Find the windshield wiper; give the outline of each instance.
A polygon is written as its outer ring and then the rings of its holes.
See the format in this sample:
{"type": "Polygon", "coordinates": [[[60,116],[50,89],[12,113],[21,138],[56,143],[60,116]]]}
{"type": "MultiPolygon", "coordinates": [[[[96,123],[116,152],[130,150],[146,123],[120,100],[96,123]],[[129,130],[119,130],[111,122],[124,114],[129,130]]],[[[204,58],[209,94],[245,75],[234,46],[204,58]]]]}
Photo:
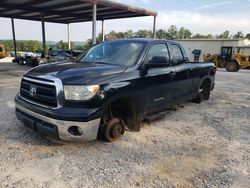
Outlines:
{"type": "Polygon", "coordinates": [[[112,63],[109,63],[101,61],[80,61],[80,63],[84,63],[89,64],[93,63],[100,64],[109,64],[110,65],[112,63]]]}
{"type": "Polygon", "coordinates": [[[104,62],[100,61],[96,61],[92,63],[103,64],[109,64],[110,66],[111,63],[104,62]]]}
{"type": "Polygon", "coordinates": [[[126,65],[114,64],[101,61],[80,61],[80,63],[93,64],[91,63],[101,64],[108,65],[121,66],[128,67],[126,65]]]}

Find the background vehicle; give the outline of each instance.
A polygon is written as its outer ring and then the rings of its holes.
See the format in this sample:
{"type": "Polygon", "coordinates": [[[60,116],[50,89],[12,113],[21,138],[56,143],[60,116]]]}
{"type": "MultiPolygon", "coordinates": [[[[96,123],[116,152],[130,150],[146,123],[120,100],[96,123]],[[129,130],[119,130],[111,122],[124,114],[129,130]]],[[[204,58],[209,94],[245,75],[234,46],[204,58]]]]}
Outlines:
{"type": "Polygon", "coordinates": [[[49,50],[48,57],[48,61],[51,62],[55,62],[67,60],[71,60],[78,56],[79,54],[83,53],[83,51],[73,50],[51,50],[50,52],[49,50]]]}
{"type": "Polygon", "coordinates": [[[70,60],[71,56],[72,58],[70,51],[68,50],[53,50],[49,51],[48,55],[48,59],[50,62],[54,62],[66,60],[70,60]]]}
{"type": "Polygon", "coordinates": [[[37,67],[25,74],[22,79],[20,90],[15,99],[16,105],[16,114],[19,119],[38,133],[42,134],[63,140],[76,141],[96,140],[98,134],[104,137],[109,141],[114,141],[120,138],[123,133],[128,129],[134,131],[140,131],[140,122],[146,117],[157,114],[170,108],[174,105],[188,100],[192,100],[197,103],[209,99],[210,92],[214,87],[216,68],[213,63],[208,63],[190,62],[187,54],[183,47],[178,43],[173,41],[145,39],[125,39],[105,42],[95,46],[88,51],[78,62],[60,62],[37,67]]]}
{"type": "Polygon", "coordinates": [[[17,58],[13,59],[13,62],[16,62],[21,65],[27,64],[27,65],[32,67],[37,66],[41,64],[43,64],[61,61],[71,61],[75,59],[79,54],[83,53],[82,51],[74,50],[50,50],[47,57],[42,57],[42,54],[35,53],[29,52],[18,52],[18,54],[17,58]]]}
{"type": "Polygon", "coordinates": [[[41,56],[41,54],[30,52],[18,52],[17,55],[18,56],[11,61],[14,62],[15,62],[19,64],[19,65],[23,65],[28,64],[26,65],[31,65],[33,60],[35,60],[41,56]]]}
{"type": "Polygon", "coordinates": [[[243,68],[250,67],[250,47],[246,46],[241,46],[243,47],[222,47],[221,49],[221,53],[219,56],[218,54],[212,55],[208,55],[204,57],[204,62],[210,61],[214,62],[217,67],[226,68],[227,71],[231,72],[235,72],[239,71],[240,68],[243,68]]]}
{"type": "Polygon", "coordinates": [[[6,53],[4,45],[1,45],[0,43],[0,58],[2,58],[6,57],[6,53]]]}

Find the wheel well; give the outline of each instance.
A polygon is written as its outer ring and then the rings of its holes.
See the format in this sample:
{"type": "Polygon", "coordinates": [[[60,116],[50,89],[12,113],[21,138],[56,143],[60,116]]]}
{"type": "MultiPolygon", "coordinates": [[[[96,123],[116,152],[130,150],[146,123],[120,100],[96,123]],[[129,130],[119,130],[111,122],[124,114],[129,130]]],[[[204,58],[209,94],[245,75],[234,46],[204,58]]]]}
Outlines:
{"type": "Polygon", "coordinates": [[[201,84],[201,86],[206,85],[204,86],[209,86],[210,89],[211,85],[211,80],[208,78],[207,78],[203,80],[201,84]]]}
{"type": "Polygon", "coordinates": [[[137,112],[138,106],[137,102],[135,99],[128,97],[123,97],[125,98],[120,98],[112,102],[111,103],[108,108],[107,111],[108,114],[112,117],[118,118],[122,119],[129,129],[133,130],[134,131],[139,131],[140,129],[139,113],[137,112]]]}

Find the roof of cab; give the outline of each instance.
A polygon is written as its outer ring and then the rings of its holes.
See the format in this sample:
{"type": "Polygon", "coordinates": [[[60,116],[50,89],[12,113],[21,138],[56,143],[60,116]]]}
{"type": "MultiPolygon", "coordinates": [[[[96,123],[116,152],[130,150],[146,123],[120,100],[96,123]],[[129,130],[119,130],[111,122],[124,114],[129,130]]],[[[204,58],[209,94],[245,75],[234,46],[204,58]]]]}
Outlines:
{"type": "Polygon", "coordinates": [[[152,42],[171,42],[180,43],[177,41],[164,39],[160,39],[146,38],[126,38],[122,39],[114,39],[106,41],[106,42],[117,41],[144,41],[149,43],[152,42]]]}

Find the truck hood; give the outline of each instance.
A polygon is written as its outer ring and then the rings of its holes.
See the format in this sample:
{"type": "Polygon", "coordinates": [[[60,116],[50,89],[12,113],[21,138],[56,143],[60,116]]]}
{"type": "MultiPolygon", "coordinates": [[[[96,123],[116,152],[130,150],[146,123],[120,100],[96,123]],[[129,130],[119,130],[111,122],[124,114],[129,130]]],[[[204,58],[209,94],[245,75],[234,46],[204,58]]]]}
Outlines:
{"type": "Polygon", "coordinates": [[[94,82],[94,80],[103,77],[108,77],[106,76],[122,73],[128,68],[125,66],[116,65],[99,63],[83,63],[71,62],[67,62],[63,61],[65,62],[50,63],[52,64],[42,65],[37,67],[31,70],[24,75],[25,76],[36,77],[41,77],[52,76],[61,79],[63,83],[68,83],[81,84],[90,82],[94,82]]]}

